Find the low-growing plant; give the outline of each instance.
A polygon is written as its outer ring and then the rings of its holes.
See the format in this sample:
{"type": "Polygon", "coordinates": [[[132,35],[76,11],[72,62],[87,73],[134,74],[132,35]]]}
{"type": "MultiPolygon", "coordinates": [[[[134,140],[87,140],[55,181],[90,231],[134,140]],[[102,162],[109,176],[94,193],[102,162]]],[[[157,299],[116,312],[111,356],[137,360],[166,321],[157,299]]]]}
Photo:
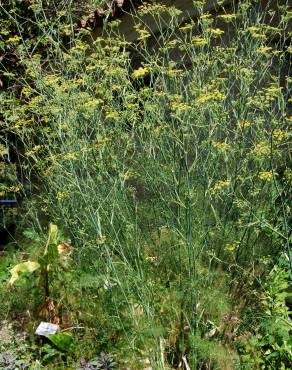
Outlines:
{"type": "Polygon", "coordinates": [[[51,293],[51,286],[55,281],[59,281],[62,285],[64,275],[68,269],[70,255],[72,251],[72,247],[70,243],[60,243],[60,233],[57,226],[58,225],[50,224],[49,227],[47,240],[43,251],[40,251],[37,261],[33,261],[29,260],[16,265],[10,270],[11,276],[8,282],[8,287],[11,289],[15,283],[20,279],[22,275],[32,274],[36,272],[39,274],[34,274],[36,285],[38,289],[37,294],[40,294],[43,298],[42,310],[44,311],[47,322],[57,318],[53,316],[57,314],[56,312],[52,294],[51,293]]]}
{"type": "Polygon", "coordinates": [[[93,370],[98,369],[109,370],[113,370],[117,368],[117,363],[113,360],[113,355],[102,352],[101,354],[94,359],[93,359],[89,361],[83,360],[85,359],[80,360],[80,366],[77,370],[93,370]]]}
{"type": "Polygon", "coordinates": [[[29,365],[23,360],[17,360],[14,356],[14,355],[8,352],[6,353],[0,354],[0,363],[1,369],[8,370],[25,370],[29,368],[29,365]]]}
{"type": "MultiPolygon", "coordinates": [[[[243,353],[241,357],[243,363],[242,366],[243,369],[288,369],[292,360],[292,348],[291,335],[292,323],[290,315],[292,310],[288,307],[291,294],[289,286],[289,275],[287,267],[287,259],[285,264],[281,266],[275,265],[268,276],[264,291],[260,296],[263,310],[262,317],[257,326],[255,335],[247,335],[242,341],[240,349],[243,353]]],[[[287,256],[283,258],[285,262],[287,256]]]]}

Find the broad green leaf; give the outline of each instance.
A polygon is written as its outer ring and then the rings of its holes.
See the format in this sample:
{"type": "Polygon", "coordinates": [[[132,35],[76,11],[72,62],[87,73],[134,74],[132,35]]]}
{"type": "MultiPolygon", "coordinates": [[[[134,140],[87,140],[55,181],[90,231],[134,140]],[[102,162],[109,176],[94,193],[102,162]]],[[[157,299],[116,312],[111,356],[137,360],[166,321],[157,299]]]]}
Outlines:
{"type": "Polygon", "coordinates": [[[8,283],[8,287],[11,289],[15,281],[19,279],[19,273],[31,273],[35,271],[40,268],[40,264],[37,262],[30,261],[26,261],[15,266],[10,270],[11,276],[11,277],[8,283]]]}
{"type": "Polygon", "coordinates": [[[48,244],[57,244],[58,227],[58,226],[54,224],[50,224],[49,226],[48,239],[48,244]]]}
{"type": "Polygon", "coordinates": [[[50,245],[57,245],[58,243],[58,226],[54,224],[50,224],[49,226],[48,237],[44,254],[46,255],[48,253],[48,249],[50,245]]]}
{"type": "Polygon", "coordinates": [[[73,343],[73,338],[72,334],[68,333],[55,333],[57,334],[50,335],[49,334],[47,338],[59,349],[66,352],[70,351],[73,343]]]}

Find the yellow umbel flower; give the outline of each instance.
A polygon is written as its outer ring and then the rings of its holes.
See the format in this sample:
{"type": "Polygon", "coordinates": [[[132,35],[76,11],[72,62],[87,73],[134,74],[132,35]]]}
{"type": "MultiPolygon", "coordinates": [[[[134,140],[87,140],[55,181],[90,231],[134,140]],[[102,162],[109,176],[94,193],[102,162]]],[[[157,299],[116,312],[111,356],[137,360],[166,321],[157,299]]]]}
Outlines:
{"type": "Polygon", "coordinates": [[[68,197],[69,195],[69,193],[65,191],[61,192],[58,192],[56,197],[58,200],[62,200],[68,197]]]}
{"type": "Polygon", "coordinates": [[[113,119],[114,120],[119,118],[119,113],[117,112],[110,112],[106,113],[106,114],[105,118],[111,120],[109,119],[113,119]]]}
{"type": "Polygon", "coordinates": [[[265,181],[271,181],[273,179],[274,174],[277,175],[275,174],[277,173],[272,174],[274,173],[272,171],[263,171],[258,174],[258,178],[265,181]]]}
{"type": "Polygon", "coordinates": [[[137,40],[142,41],[143,41],[149,38],[150,36],[151,38],[151,33],[145,29],[140,29],[139,27],[135,27],[136,31],[139,35],[137,39],[137,40]]]}
{"type": "Polygon", "coordinates": [[[206,93],[201,95],[196,99],[195,103],[199,105],[203,104],[211,100],[223,100],[226,98],[224,94],[223,94],[217,90],[212,91],[214,92],[206,93]]]}
{"type": "Polygon", "coordinates": [[[67,154],[64,156],[65,161],[66,160],[76,160],[78,157],[77,153],[73,152],[71,152],[67,154]]]}
{"type": "Polygon", "coordinates": [[[8,43],[15,44],[21,41],[21,37],[20,37],[16,35],[11,37],[7,40],[5,41],[8,43]]]}
{"type": "Polygon", "coordinates": [[[208,40],[204,38],[198,37],[193,37],[192,40],[192,44],[196,46],[204,46],[208,44],[208,40]]]}
{"type": "Polygon", "coordinates": [[[266,39],[266,36],[263,32],[262,34],[262,29],[258,26],[254,25],[256,26],[251,26],[246,29],[251,35],[253,38],[258,39],[264,39],[262,40],[266,39]]]}
{"type": "Polygon", "coordinates": [[[108,119],[112,119],[114,120],[119,118],[119,113],[117,112],[108,112],[107,114],[106,112],[105,118],[108,119]]]}
{"type": "Polygon", "coordinates": [[[96,239],[96,243],[97,245],[101,245],[105,243],[106,241],[106,236],[104,235],[102,235],[96,239]]]}
{"type": "Polygon", "coordinates": [[[183,12],[173,6],[167,6],[163,4],[144,4],[138,7],[138,14],[142,16],[147,14],[156,15],[160,14],[167,13],[172,16],[177,16],[181,14],[183,12]]]}
{"type": "Polygon", "coordinates": [[[184,103],[180,102],[177,102],[175,101],[171,103],[171,109],[174,111],[181,112],[186,111],[192,108],[188,105],[184,103]]]}
{"type": "Polygon", "coordinates": [[[101,99],[92,99],[84,103],[83,107],[86,108],[94,108],[102,104],[103,104],[104,101],[101,99]]]}
{"type": "Polygon", "coordinates": [[[224,31],[218,28],[212,29],[214,28],[208,28],[207,31],[208,32],[214,37],[218,37],[222,35],[223,33],[224,35],[224,31]]]}
{"type": "Polygon", "coordinates": [[[233,13],[229,14],[218,15],[217,19],[218,18],[226,22],[227,23],[232,21],[238,17],[238,15],[233,13]]]}
{"type": "Polygon", "coordinates": [[[258,54],[263,55],[270,56],[270,51],[274,50],[273,49],[272,47],[266,46],[262,46],[258,48],[257,51],[258,54]]]}
{"type": "Polygon", "coordinates": [[[12,192],[16,193],[20,191],[20,187],[18,186],[11,186],[8,188],[8,192],[12,192]]]}
{"type": "Polygon", "coordinates": [[[275,144],[279,144],[285,140],[289,138],[289,133],[281,130],[282,129],[275,129],[273,133],[273,136],[275,144]]]}
{"type": "Polygon", "coordinates": [[[179,27],[179,30],[183,32],[187,32],[191,30],[193,30],[191,29],[195,26],[191,23],[187,24],[184,24],[186,25],[179,27]]]}
{"type": "Polygon", "coordinates": [[[253,155],[258,158],[264,158],[270,155],[271,152],[270,143],[266,141],[262,141],[255,145],[255,146],[253,150],[252,151],[253,155]]]}
{"type": "Polygon", "coordinates": [[[23,96],[27,97],[27,98],[31,96],[33,92],[32,91],[30,87],[25,86],[25,87],[22,88],[21,93],[23,96]]]}
{"type": "Polygon", "coordinates": [[[149,73],[149,70],[147,68],[139,67],[138,69],[134,70],[132,74],[133,78],[137,79],[143,77],[149,73]]]}
{"type": "Polygon", "coordinates": [[[60,80],[60,76],[52,75],[49,75],[45,76],[43,80],[45,85],[47,86],[51,86],[58,83],[60,80]]]}
{"type": "Polygon", "coordinates": [[[237,243],[229,243],[225,245],[224,250],[227,252],[232,252],[236,251],[239,247],[239,244],[237,243]]]}
{"type": "Polygon", "coordinates": [[[212,143],[214,147],[220,151],[225,151],[229,149],[230,149],[231,146],[229,146],[231,145],[225,142],[217,142],[213,141],[213,143],[212,143]]]}
{"type": "Polygon", "coordinates": [[[36,145],[29,151],[25,152],[25,154],[27,157],[32,156],[35,154],[40,152],[40,151],[44,150],[44,145],[36,145]]]}
{"type": "Polygon", "coordinates": [[[238,123],[238,127],[242,129],[244,129],[248,128],[253,124],[249,121],[245,120],[240,120],[238,123]]]}
{"type": "Polygon", "coordinates": [[[98,68],[98,66],[96,65],[89,65],[85,67],[86,71],[91,72],[92,71],[96,71],[98,68]]]}
{"type": "Polygon", "coordinates": [[[229,187],[231,183],[230,180],[221,180],[217,182],[216,182],[211,190],[211,192],[215,192],[220,191],[229,187]]]}

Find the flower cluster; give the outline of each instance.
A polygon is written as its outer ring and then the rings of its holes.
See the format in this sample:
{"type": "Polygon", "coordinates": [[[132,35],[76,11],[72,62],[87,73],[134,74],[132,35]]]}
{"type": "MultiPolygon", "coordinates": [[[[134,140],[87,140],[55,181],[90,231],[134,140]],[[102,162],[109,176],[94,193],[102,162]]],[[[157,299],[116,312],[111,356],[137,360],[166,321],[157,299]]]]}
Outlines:
{"type": "Polygon", "coordinates": [[[62,200],[67,198],[69,196],[69,192],[63,191],[59,191],[61,192],[58,192],[56,197],[58,200],[62,200]]]}
{"type": "Polygon", "coordinates": [[[198,47],[208,45],[209,42],[208,39],[200,37],[192,37],[192,43],[193,45],[198,47]]]}
{"type": "Polygon", "coordinates": [[[220,151],[226,152],[225,151],[231,148],[231,145],[226,142],[217,142],[213,141],[212,143],[214,147],[220,151]]]}
{"type": "Polygon", "coordinates": [[[225,99],[227,97],[219,91],[217,90],[213,90],[215,91],[205,93],[201,95],[196,99],[195,103],[198,105],[202,105],[207,102],[216,100],[221,101],[225,99]]]}
{"type": "Polygon", "coordinates": [[[261,171],[263,172],[259,172],[258,177],[261,180],[265,181],[269,181],[273,180],[273,179],[276,174],[271,171],[261,171]]]}
{"type": "Polygon", "coordinates": [[[133,71],[132,76],[136,79],[138,79],[146,76],[149,72],[149,70],[148,69],[143,67],[139,67],[139,68],[133,71]]]}
{"type": "Polygon", "coordinates": [[[224,190],[230,187],[231,183],[231,181],[229,180],[219,180],[221,181],[217,181],[211,189],[212,194],[213,193],[217,193],[216,192],[224,190]]]}

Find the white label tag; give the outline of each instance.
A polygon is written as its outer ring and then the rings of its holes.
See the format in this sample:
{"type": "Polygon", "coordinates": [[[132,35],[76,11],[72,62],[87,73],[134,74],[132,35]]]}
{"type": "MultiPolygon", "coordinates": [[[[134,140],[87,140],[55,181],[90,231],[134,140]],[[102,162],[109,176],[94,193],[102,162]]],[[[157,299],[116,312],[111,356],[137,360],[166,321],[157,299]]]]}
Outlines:
{"type": "Polygon", "coordinates": [[[41,322],[36,330],[35,334],[38,335],[43,336],[47,336],[53,334],[54,334],[59,330],[59,326],[55,324],[45,322],[41,322]]]}

